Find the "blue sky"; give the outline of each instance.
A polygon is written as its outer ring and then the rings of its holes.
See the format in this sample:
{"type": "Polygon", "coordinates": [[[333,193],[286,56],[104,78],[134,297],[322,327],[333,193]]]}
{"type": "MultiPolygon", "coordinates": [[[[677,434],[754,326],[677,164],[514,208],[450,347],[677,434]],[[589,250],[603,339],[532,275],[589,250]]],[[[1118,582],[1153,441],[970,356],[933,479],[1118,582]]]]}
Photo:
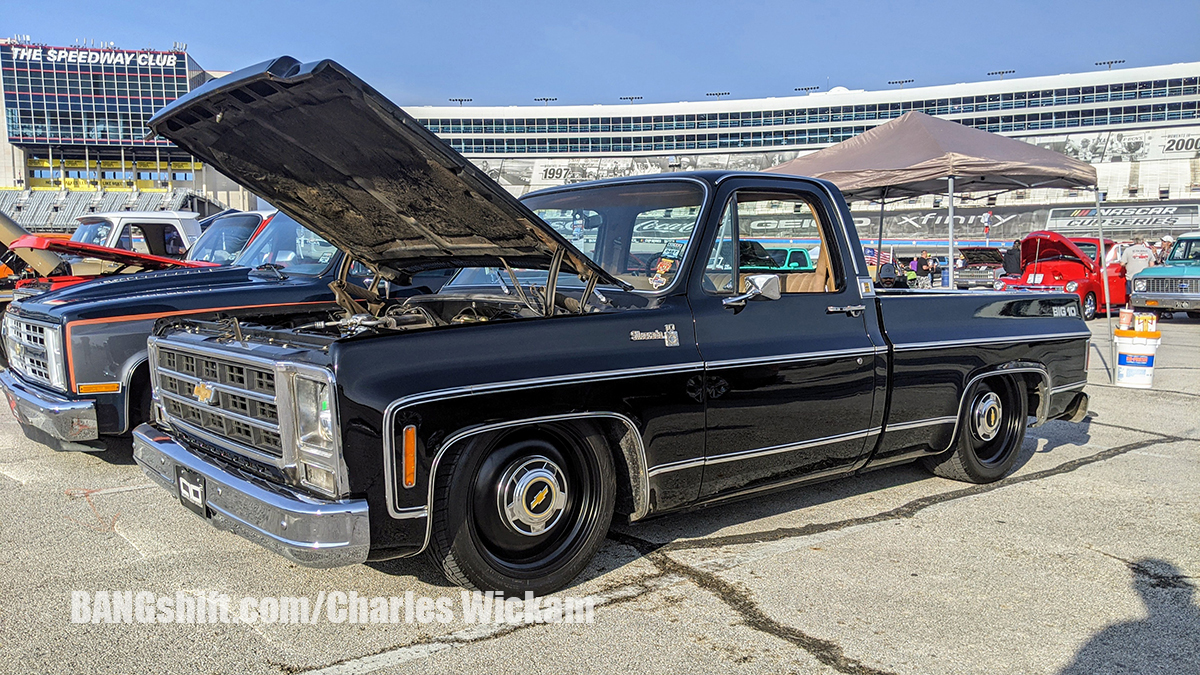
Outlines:
{"type": "Polygon", "coordinates": [[[883,2],[758,0],[751,2],[619,0],[585,3],[542,1],[371,2],[296,0],[269,2],[213,0],[182,3],[8,0],[2,16],[0,35],[29,34],[35,42],[68,47],[77,39],[112,40],[121,48],[169,48],[173,41],[187,42],[191,53],[205,68],[231,70],[287,53],[304,61],[333,57],[402,105],[440,105],[452,97],[470,97],[475,105],[523,105],[542,95],[556,97],[559,104],[618,103],[621,96],[643,96],[643,102],[703,100],[707,92],[728,91],[735,98],[785,96],[802,86],[886,89],[888,80],[913,78],[916,86],[981,80],[988,71],[1012,69],[1018,77],[1094,70],[1096,60],[1125,59],[1124,67],[1200,60],[1200,2],[1190,1],[994,2],[930,1],[883,2]]]}

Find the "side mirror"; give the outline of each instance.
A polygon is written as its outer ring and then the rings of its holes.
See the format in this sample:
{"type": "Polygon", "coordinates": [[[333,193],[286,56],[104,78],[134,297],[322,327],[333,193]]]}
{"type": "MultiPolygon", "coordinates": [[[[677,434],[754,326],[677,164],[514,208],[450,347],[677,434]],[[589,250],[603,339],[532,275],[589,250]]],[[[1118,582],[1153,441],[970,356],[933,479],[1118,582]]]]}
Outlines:
{"type": "Polygon", "coordinates": [[[727,307],[743,307],[747,300],[758,297],[770,300],[778,300],[781,296],[781,284],[779,276],[770,274],[747,275],[746,280],[747,290],[743,294],[724,299],[722,304],[727,307]]]}

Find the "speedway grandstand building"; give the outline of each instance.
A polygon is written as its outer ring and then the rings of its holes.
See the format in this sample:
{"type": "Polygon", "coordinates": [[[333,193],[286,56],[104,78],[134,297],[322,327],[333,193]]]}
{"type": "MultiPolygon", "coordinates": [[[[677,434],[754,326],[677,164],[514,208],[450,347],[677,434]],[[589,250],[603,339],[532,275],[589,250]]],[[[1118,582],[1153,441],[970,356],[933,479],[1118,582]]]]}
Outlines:
{"type": "Polygon", "coordinates": [[[0,210],[30,230],[73,230],[75,218],[86,213],[125,210],[194,210],[204,214],[225,204],[253,208],[254,199],[237,186],[160,137],[146,138],[145,121],[158,109],[216,75],[203,69],[186,53],[186,46],[176,43],[171,50],[124,50],[107,43],[58,47],[34,43],[26,35],[0,40],[0,77],[4,133],[0,135],[0,210]]]}
{"type": "MultiPolygon", "coordinates": [[[[1094,164],[1106,206],[1103,211],[1106,228],[1119,238],[1200,229],[1200,87],[1200,62],[878,91],[834,89],[781,98],[619,105],[487,107],[406,107],[411,114],[515,194],[564,183],[619,176],[694,169],[761,170],[849,138],[910,111],[919,111],[1046,147],[1094,164]]],[[[999,194],[977,194],[956,202],[956,232],[971,241],[1012,240],[1034,229],[1093,229],[1095,195],[1089,191],[1031,189],[999,194]]],[[[944,197],[929,196],[888,206],[886,220],[888,239],[897,245],[935,245],[946,238],[944,197]]],[[[878,228],[879,205],[852,204],[862,237],[874,241],[878,228]]]]}
{"type": "MultiPolygon", "coordinates": [[[[834,89],[778,98],[622,105],[480,107],[406,107],[407,111],[514,194],[566,183],[610,177],[696,169],[760,170],[847,139],[913,109],[1050,148],[1095,164],[1098,170],[1106,227],[1119,236],[1200,229],[1200,62],[1169,65],[879,91],[834,89]]],[[[204,70],[178,42],[169,50],[126,50],[106,43],[57,47],[32,43],[27,36],[0,40],[0,78],[5,128],[0,137],[0,209],[31,229],[68,228],[78,214],[107,210],[254,208],[255,198],[164,139],[146,136],[145,121],[158,109],[220,73],[204,70]]],[[[984,240],[983,222],[991,223],[987,238],[1012,240],[1035,228],[1085,229],[1094,227],[1094,195],[1089,191],[1031,190],[966,196],[956,202],[956,232],[968,240],[984,240]]],[[[933,245],[946,234],[944,197],[929,196],[887,206],[886,229],[892,244],[933,245]]],[[[878,225],[878,205],[852,204],[863,239],[874,240],[878,225]]]]}

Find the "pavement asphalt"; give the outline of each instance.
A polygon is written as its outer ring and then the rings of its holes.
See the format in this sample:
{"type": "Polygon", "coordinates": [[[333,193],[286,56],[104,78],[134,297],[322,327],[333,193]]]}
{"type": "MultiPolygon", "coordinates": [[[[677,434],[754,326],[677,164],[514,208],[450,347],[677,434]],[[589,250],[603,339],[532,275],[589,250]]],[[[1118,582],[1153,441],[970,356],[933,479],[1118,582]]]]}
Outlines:
{"type": "Polygon", "coordinates": [[[902,466],[614,529],[599,557],[563,596],[594,596],[593,623],[468,624],[461,613],[461,594],[424,558],[324,570],[302,569],[233,535],[209,528],[138,471],[126,442],[101,453],[55,453],[25,438],[10,415],[0,419],[0,671],[15,673],[361,673],[562,672],[881,673],[1198,673],[1200,663],[1200,321],[1183,318],[1163,322],[1153,390],[1110,386],[1104,320],[1095,321],[1090,373],[1091,414],[1082,424],[1055,422],[1029,430],[1016,470],[1000,482],[979,487],[934,477],[918,466],[902,466]],[[447,623],[230,623],[226,624],[72,623],[72,591],[127,591],[194,597],[321,596],[340,591],[357,595],[444,598],[453,609],[447,623]]]}

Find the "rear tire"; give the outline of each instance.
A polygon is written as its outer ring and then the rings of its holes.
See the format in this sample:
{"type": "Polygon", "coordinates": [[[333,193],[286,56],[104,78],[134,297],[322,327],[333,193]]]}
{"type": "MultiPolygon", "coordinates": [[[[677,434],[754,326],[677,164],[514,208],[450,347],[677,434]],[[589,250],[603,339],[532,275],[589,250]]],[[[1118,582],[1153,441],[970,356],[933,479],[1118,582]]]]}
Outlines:
{"type": "Polygon", "coordinates": [[[435,488],[430,554],[451,582],[469,588],[512,595],[552,593],[568,585],[589,563],[606,539],[614,510],[616,478],[612,455],[604,436],[591,425],[546,425],[477,436],[439,474],[435,488]]]}
{"type": "Polygon", "coordinates": [[[933,473],[941,477],[972,483],[989,483],[1001,479],[1012,469],[1022,445],[1027,424],[1028,401],[1024,387],[1011,378],[999,377],[978,382],[967,397],[967,404],[959,421],[957,437],[951,450],[940,455],[924,459],[923,464],[933,473]]]}
{"type": "Polygon", "coordinates": [[[1200,311],[1188,311],[1187,314],[1189,318],[1194,319],[1200,320],[1200,311]]]}

